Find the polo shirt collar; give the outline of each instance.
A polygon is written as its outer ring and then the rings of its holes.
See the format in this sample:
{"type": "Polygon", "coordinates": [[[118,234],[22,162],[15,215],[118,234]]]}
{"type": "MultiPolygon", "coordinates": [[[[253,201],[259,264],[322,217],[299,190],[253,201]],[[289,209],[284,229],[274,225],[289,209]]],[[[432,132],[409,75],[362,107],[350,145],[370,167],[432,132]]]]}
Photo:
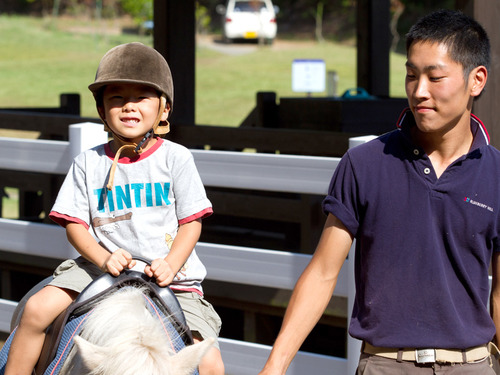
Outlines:
{"type": "MultiPolygon", "coordinates": [[[[471,114],[471,122],[470,120],[471,131],[474,137],[473,142],[469,153],[481,147],[489,145],[490,141],[490,137],[484,125],[480,119],[476,115],[471,114]]],[[[411,127],[416,126],[414,117],[410,109],[406,108],[401,114],[398,120],[397,124],[397,128],[406,136],[411,139],[410,132],[411,127]]]]}

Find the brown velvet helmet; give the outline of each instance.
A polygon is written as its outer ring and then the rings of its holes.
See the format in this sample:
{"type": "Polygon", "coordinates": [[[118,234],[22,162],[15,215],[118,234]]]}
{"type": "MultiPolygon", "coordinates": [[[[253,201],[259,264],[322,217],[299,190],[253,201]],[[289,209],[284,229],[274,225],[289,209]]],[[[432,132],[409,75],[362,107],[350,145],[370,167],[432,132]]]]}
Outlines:
{"type": "Polygon", "coordinates": [[[167,101],[172,109],[173,105],[173,82],[170,69],[164,57],[154,49],[141,43],[134,42],[117,46],[108,51],[103,57],[100,62],[97,70],[94,83],[90,84],[88,88],[94,95],[97,101],[103,87],[109,84],[120,83],[137,83],[146,85],[154,88],[166,96],[167,101]]]}

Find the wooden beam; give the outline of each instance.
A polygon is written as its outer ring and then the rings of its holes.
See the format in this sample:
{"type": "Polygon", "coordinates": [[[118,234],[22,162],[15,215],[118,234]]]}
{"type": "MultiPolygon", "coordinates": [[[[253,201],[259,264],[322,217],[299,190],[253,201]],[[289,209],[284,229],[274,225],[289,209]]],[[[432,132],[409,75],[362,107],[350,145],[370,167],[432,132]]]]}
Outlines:
{"type": "Polygon", "coordinates": [[[204,148],[207,144],[213,150],[241,150],[247,148],[255,148],[259,152],[279,152],[285,154],[290,154],[324,156],[341,156],[348,150],[349,138],[361,135],[359,134],[335,132],[280,129],[254,128],[236,128],[205,126],[183,127],[174,126],[168,138],[189,148],[204,148]]]}
{"type": "Polygon", "coordinates": [[[101,123],[100,119],[96,118],[81,117],[77,115],[60,114],[33,112],[28,112],[9,110],[0,110],[0,129],[11,129],[21,131],[33,131],[40,132],[40,139],[61,140],[68,140],[69,134],[69,125],[82,122],[90,122],[101,123]]]}
{"type": "Polygon", "coordinates": [[[176,125],[195,125],[195,0],[154,0],[154,48],[160,52],[166,59],[171,69],[174,83],[174,103],[172,115],[170,121],[176,125]]]}
{"type": "Polygon", "coordinates": [[[500,122],[496,113],[496,109],[500,100],[500,35],[498,25],[498,21],[500,18],[500,2],[488,0],[456,0],[456,7],[472,17],[482,24],[489,36],[491,47],[491,61],[488,80],[486,87],[481,95],[474,104],[473,111],[484,123],[491,137],[491,144],[500,149],[500,122]]]}
{"type": "Polygon", "coordinates": [[[391,36],[390,31],[390,0],[358,0],[357,11],[357,85],[367,90],[370,94],[383,97],[389,97],[389,57],[391,36]]]}

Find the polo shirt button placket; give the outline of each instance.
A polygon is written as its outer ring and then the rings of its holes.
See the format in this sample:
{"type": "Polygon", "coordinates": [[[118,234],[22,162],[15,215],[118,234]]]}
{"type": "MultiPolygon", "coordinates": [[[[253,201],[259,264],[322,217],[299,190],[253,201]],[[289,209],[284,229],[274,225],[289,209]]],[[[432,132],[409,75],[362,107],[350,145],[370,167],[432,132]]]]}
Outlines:
{"type": "Polygon", "coordinates": [[[427,167],[425,168],[424,169],[424,174],[429,175],[431,173],[431,169],[427,167]]]}

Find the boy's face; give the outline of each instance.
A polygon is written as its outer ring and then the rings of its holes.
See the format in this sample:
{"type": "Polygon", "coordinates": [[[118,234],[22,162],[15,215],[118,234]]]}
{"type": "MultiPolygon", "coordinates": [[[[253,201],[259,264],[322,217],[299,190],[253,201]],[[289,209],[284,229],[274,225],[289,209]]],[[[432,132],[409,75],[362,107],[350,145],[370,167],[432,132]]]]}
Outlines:
{"type": "MultiPolygon", "coordinates": [[[[145,134],[152,128],[157,117],[160,105],[160,99],[156,90],[148,86],[139,84],[110,84],[105,87],[103,93],[103,106],[99,109],[101,116],[112,130],[118,134],[136,143],[140,142],[145,134]]],[[[161,119],[163,122],[167,119],[169,109],[165,109],[161,119]]]]}
{"type": "Polygon", "coordinates": [[[408,51],[408,59],[406,65],[407,73],[405,83],[406,92],[410,108],[414,115],[419,130],[425,133],[438,132],[443,133],[453,129],[459,124],[469,126],[471,109],[473,97],[479,95],[485,83],[485,77],[481,77],[481,72],[477,73],[482,67],[474,69],[464,81],[464,73],[462,65],[452,60],[449,56],[447,48],[444,44],[425,42],[415,42],[408,51]],[[484,78],[482,86],[477,81],[484,78]]]}

